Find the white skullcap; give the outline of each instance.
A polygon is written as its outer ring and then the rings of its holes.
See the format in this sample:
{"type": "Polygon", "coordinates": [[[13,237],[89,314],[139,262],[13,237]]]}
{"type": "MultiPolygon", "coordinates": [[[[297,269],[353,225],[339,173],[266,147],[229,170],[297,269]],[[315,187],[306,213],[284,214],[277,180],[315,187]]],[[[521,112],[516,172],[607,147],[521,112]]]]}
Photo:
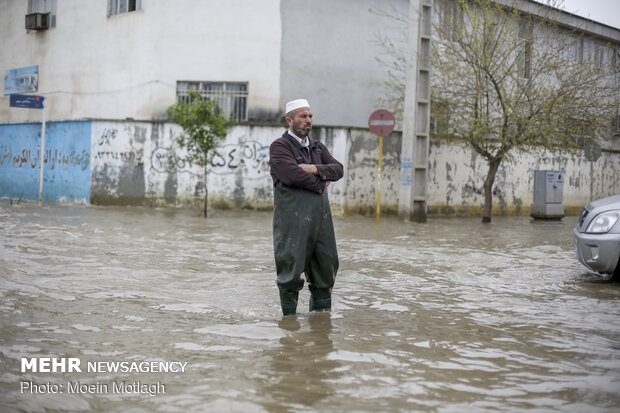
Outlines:
{"type": "Polygon", "coordinates": [[[297,99],[291,101],[286,104],[286,112],[287,114],[296,109],[304,107],[308,107],[309,109],[310,105],[306,99],[297,99]]]}

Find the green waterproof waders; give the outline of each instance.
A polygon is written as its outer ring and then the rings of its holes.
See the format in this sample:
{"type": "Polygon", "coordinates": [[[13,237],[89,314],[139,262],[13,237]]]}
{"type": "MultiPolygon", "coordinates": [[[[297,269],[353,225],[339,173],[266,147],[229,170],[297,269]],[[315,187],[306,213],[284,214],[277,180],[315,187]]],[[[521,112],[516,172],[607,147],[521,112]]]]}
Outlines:
{"type": "Polygon", "coordinates": [[[274,189],[273,239],[277,276],[276,282],[279,289],[283,315],[296,314],[298,295],[304,284],[301,274],[305,272],[311,294],[310,311],[331,310],[331,292],[339,265],[338,260],[336,243],[327,191],[320,194],[310,191],[285,185],[280,182],[274,189]]]}

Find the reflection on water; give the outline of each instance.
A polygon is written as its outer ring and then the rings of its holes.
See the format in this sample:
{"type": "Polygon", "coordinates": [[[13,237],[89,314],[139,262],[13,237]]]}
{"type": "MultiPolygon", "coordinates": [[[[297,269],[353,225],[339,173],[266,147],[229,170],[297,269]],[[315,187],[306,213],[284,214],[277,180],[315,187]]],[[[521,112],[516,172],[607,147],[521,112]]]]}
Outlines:
{"type": "Polygon", "coordinates": [[[334,381],[338,376],[338,369],[341,365],[338,361],[330,360],[328,356],[334,351],[333,343],[330,338],[332,327],[330,313],[313,313],[303,317],[283,317],[278,324],[280,329],[287,334],[279,340],[280,346],[266,350],[264,354],[267,358],[268,369],[262,392],[265,398],[262,403],[268,411],[297,411],[307,409],[328,409],[332,406],[324,403],[333,397],[335,392],[334,381]]]}
{"type": "Polygon", "coordinates": [[[575,259],[571,231],[577,217],[569,217],[560,222],[532,222],[527,218],[498,218],[490,225],[481,225],[478,219],[440,219],[417,225],[384,218],[381,225],[360,216],[335,219],[341,263],[331,313],[307,313],[308,290],[301,292],[298,317],[281,317],[274,274],[270,213],[214,211],[207,221],[186,210],[132,208],[8,206],[0,205],[0,411],[124,411],[223,411],[256,412],[369,411],[615,411],[620,403],[620,286],[588,275],[575,259]],[[143,372],[21,373],[20,360],[24,357],[75,357],[83,361],[187,361],[185,373],[143,372]],[[112,393],[68,394],[67,382],[87,384],[160,383],[166,386],[163,394],[112,393]],[[64,385],[64,393],[40,394],[19,391],[21,382],[64,385]]]}

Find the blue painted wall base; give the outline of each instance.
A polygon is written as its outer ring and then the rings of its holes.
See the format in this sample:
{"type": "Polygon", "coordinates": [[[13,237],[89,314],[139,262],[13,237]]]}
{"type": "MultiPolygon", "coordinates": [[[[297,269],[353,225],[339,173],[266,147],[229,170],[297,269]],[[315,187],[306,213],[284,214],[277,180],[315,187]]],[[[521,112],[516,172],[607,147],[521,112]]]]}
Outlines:
{"type": "MultiPolygon", "coordinates": [[[[44,160],[43,202],[90,202],[91,174],[90,170],[92,121],[84,122],[50,122],[46,124],[46,136],[44,160]]],[[[40,154],[41,142],[41,123],[35,124],[10,124],[0,125],[0,197],[19,198],[26,200],[38,200],[41,158],[40,154]]]]}

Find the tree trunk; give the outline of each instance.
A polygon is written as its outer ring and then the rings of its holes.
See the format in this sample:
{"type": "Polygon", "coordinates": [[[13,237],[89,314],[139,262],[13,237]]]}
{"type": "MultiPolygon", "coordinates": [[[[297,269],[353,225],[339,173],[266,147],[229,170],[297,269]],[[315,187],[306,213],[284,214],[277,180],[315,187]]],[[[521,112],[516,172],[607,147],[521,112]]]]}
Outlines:
{"type": "Polygon", "coordinates": [[[482,222],[485,223],[490,223],[492,215],[493,187],[494,182],[497,171],[502,160],[497,158],[493,158],[488,160],[489,169],[484,183],[485,205],[484,203],[482,222]]]}
{"type": "Polygon", "coordinates": [[[205,193],[204,202],[204,211],[203,211],[205,219],[207,218],[208,195],[207,178],[207,165],[205,165],[204,176],[205,193]]]}

